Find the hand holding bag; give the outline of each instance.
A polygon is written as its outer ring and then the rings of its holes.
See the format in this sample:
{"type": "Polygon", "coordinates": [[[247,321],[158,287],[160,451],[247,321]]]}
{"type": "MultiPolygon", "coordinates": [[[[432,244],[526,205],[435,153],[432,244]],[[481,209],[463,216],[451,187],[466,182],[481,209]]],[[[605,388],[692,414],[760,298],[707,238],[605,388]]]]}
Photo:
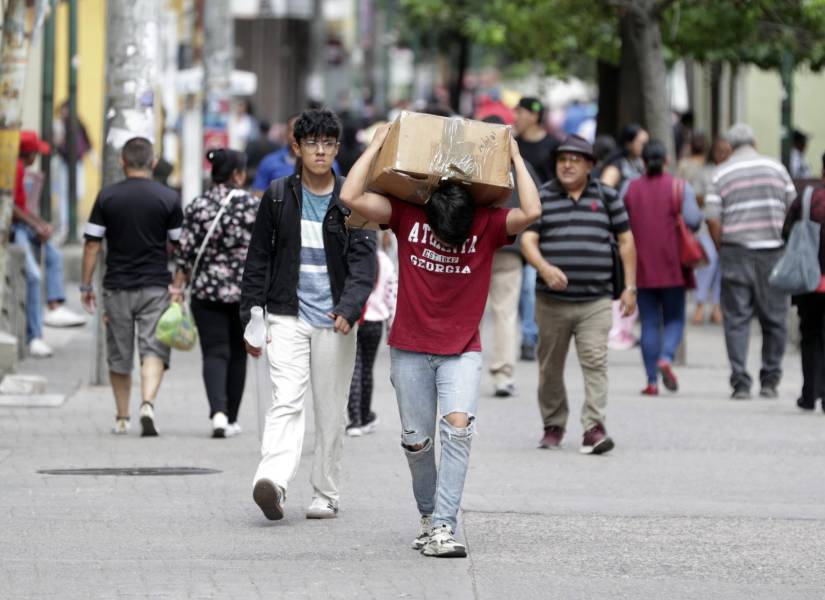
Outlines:
{"type": "Polygon", "coordinates": [[[233,197],[242,193],[238,190],[234,190],[225,197],[202,242],[193,265],[189,283],[184,291],[184,303],[172,302],[161,316],[156,327],[155,336],[160,342],[178,350],[187,351],[194,347],[198,339],[197,330],[189,308],[189,303],[191,295],[191,289],[194,282],[199,264],[207,244],[214,232],[226,208],[233,197]]]}
{"type": "Polygon", "coordinates": [[[676,217],[676,235],[679,247],[679,256],[681,265],[685,268],[694,269],[708,263],[703,247],[686,224],[682,215],[682,205],[684,198],[684,180],[674,178],[673,183],[673,187],[674,209],[676,217]]]}
{"type": "Polygon", "coordinates": [[[810,221],[811,200],[813,188],[809,186],[804,189],[801,210],[801,219],[793,225],[783,256],[776,264],[769,277],[769,284],[776,289],[792,295],[798,295],[815,291],[820,284],[821,276],[818,254],[821,224],[810,221]]]}

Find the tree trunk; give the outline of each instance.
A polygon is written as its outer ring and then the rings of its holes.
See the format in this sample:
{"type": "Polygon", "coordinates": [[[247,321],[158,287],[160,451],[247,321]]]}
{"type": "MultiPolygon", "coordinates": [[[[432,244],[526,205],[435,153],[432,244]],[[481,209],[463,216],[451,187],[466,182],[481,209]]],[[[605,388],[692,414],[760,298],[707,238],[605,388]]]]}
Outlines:
{"type": "MultiPolygon", "coordinates": [[[[2,49],[0,49],[0,98],[0,306],[4,305],[7,251],[13,211],[14,192],[19,146],[22,106],[22,97],[31,37],[35,32],[27,33],[26,8],[26,0],[9,0],[6,5],[2,26],[2,49]]],[[[38,5],[38,16],[35,22],[34,30],[40,23],[45,4],[42,0],[38,5]]]]}
{"type": "MultiPolygon", "coordinates": [[[[127,141],[135,137],[155,138],[155,87],[159,79],[158,67],[160,47],[159,38],[160,0],[130,0],[130,2],[109,2],[107,15],[106,96],[104,116],[103,185],[111,185],[124,177],[119,161],[122,148],[127,141]]],[[[92,384],[101,385],[108,383],[108,372],[105,357],[105,335],[101,317],[101,309],[96,312],[96,358],[92,374],[92,384]]],[[[96,289],[102,289],[103,263],[102,258],[96,269],[96,289]]]]}
{"type": "Polygon", "coordinates": [[[711,63],[710,68],[710,81],[711,129],[711,136],[713,140],[720,136],[722,127],[721,118],[721,84],[722,64],[717,61],[711,63]]]}
{"type": "Polygon", "coordinates": [[[451,107],[456,114],[460,114],[461,102],[461,98],[464,88],[464,80],[467,69],[469,65],[470,55],[470,41],[465,35],[459,34],[458,41],[458,55],[456,63],[455,76],[452,83],[452,88],[450,91],[450,99],[451,107]]]}
{"type": "Polygon", "coordinates": [[[628,14],[623,14],[620,19],[620,33],[621,43],[617,98],[613,101],[617,103],[618,123],[614,134],[618,134],[621,128],[631,123],[644,123],[644,114],[642,100],[640,92],[640,83],[639,62],[636,57],[636,48],[633,39],[631,22],[628,14]]]}
{"type": "Polygon", "coordinates": [[[628,37],[632,45],[638,67],[640,85],[638,91],[642,102],[644,118],[643,122],[653,139],[657,139],[664,144],[673,165],[674,149],[670,109],[667,91],[667,73],[664,60],[660,26],[654,0],[636,0],[629,6],[625,17],[628,28],[628,37]]]}
{"type": "Polygon", "coordinates": [[[597,135],[607,134],[615,137],[618,133],[620,128],[619,115],[619,105],[621,78],[621,69],[615,65],[601,60],[597,62],[598,91],[597,135]]]}

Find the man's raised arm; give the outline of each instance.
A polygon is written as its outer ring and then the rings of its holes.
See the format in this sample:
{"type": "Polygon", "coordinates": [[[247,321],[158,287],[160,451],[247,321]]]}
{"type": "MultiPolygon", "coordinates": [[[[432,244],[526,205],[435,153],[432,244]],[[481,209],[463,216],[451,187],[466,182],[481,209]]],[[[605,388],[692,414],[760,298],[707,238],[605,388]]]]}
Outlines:
{"type": "Polygon", "coordinates": [[[388,224],[392,214],[392,206],[389,199],[379,194],[366,192],[365,189],[371,165],[386,137],[391,125],[387,124],[377,129],[369,145],[351,168],[340,193],[340,199],[344,205],[370,221],[380,224],[388,224]]]}

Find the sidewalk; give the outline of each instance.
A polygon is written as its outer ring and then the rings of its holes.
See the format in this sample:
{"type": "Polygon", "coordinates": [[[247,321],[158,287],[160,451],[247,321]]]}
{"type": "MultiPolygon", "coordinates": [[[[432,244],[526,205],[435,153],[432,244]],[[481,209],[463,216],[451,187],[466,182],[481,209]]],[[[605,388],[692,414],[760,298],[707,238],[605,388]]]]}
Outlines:
{"type": "MultiPolygon", "coordinates": [[[[259,455],[251,368],[240,420],[245,434],[228,440],[209,439],[208,408],[201,381],[199,352],[176,353],[156,406],[161,438],[139,439],[137,386],[133,394],[133,433],[124,439],[109,435],[115,408],[108,388],[82,386],[58,409],[0,409],[0,574],[4,598],[582,598],[821,598],[825,579],[825,455],[825,414],[801,414],[793,403],[800,384],[798,354],[788,355],[780,401],[730,402],[721,330],[710,327],[689,329],[688,367],[679,370],[683,392],[649,399],[637,395],[644,381],[637,351],[611,354],[609,428],[617,449],[602,458],[578,454],[581,431],[577,421],[582,382],[571,355],[567,382],[574,410],[563,452],[537,451],[541,428],[535,398],[536,364],[519,363],[517,398],[495,399],[485,378],[460,534],[469,544],[468,560],[426,559],[408,547],[418,527],[405,458],[399,446],[399,423],[388,376],[388,353],[382,349],[376,367],[376,408],[381,422],[374,436],[346,440],[341,512],[335,521],[307,521],[302,514],[312,495],[308,481],[312,447],[311,413],[303,463],[289,494],[284,522],[266,522],[251,498],[251,482],[259,455]],[[164,477],[57,476],[37,474],[41,468],[186,466],[219,469],[220,474],[164,477]]],[[[47,372],[54,387],[70,387],[88,379],[92,338],[90,327],[46,338],[58,350],[53,360],[25,363],[21,372],[47,372]]],[[[753,365],[758,351],[758,338],[752,340],[753,365]]]]}

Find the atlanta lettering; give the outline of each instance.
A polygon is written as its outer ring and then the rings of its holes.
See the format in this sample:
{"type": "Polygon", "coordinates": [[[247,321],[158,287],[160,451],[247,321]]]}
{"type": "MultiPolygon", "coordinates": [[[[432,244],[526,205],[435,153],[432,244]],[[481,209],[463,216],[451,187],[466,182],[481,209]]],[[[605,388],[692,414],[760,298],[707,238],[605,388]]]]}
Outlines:
{"type": "Polygon", "coordinates": [[[459,247],[452,247],[444,245],[438,240],[428,224],[415,222],[411,228],[408,237],[408,243],[429,246],[422,251],[420,257],[410,253],[410,261],[413,266],[429,272],[451,274],[472,274],[469,266],[460,264],[461,256],[475,254],[478,240],[478,236],[474,235],[459,247]]]}

